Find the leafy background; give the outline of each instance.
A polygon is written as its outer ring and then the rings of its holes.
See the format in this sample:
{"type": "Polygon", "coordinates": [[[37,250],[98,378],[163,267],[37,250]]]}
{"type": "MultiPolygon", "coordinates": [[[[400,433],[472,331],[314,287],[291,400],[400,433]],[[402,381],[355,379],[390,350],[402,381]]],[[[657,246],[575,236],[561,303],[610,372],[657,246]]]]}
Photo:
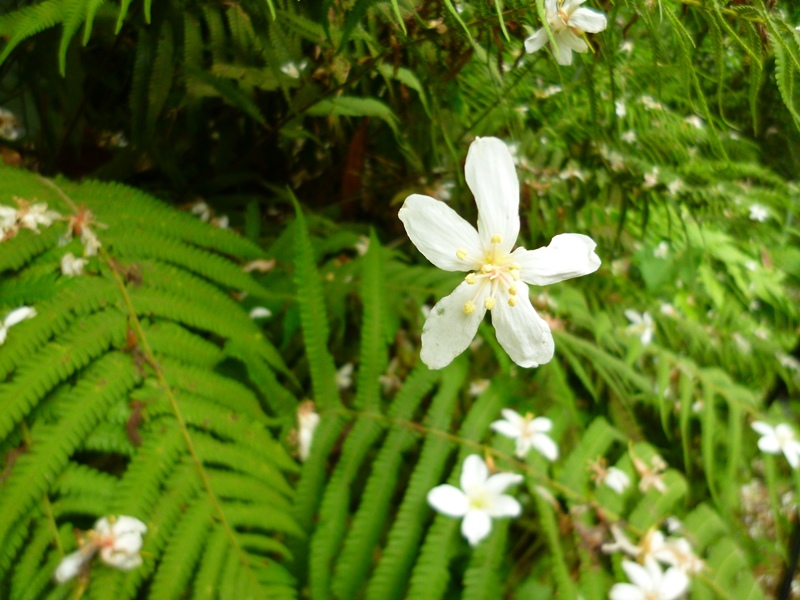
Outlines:
{"type": "Polygon", "coordinates": [[[800,72],[800,11],[786,3],[740,0],[593,2],[610,23],[572,67],[559,67],[547,50],[526,56],[521,42],[538,26],[543,3],[318,1],[161,2],[48,0],[2,3],[0,22],[0,102],[25,130],[0,141],[0,205],[33,198],[68,216],[85,206],[95,214],[104,248],[79,279],[60,276],[62,248],[63,222],[0,242],[0,314],[28,303],[39,315],[12,328],[0,352],[0,598],[495,598],[605,598],[613,582],[624,580],[619,557],[601,553],[611,522],[621,522],[633,539],[675,515],[708,568],[692,580],[691,598],[791,598],[798,480],[784,459],[758,453],[752,420],[798,423],[798,189],[795,177],[800,117],[795,80],[800,72]],[[459,276],[433,270],[410,245],[395,214],[408,193],[440,197],[474,223],[476,209],[462,176],[467,146],[476,134],[500,136],[513,146],[522,187],[522,246],[539,247],[561,232],[583,232],[595,238],[603,265],[596,275],[533,291],[534,304],[550,322],[557,342],[554,361],[534,370],[519,369],[501,352],[487,323],[472,348],[442,372],[432,372],[418,362],[423,309],[452,290],[459,276]],[[498,468],[526,474],[521,519],[495,522],[492,536],[472,551],[460,536],[457,521],[433,513],[424,498],[433,485],[457,481],[464,456],[476,452],[490,455],[498,468]],[[88,580],[56,586],[51,573],[82,530],[106,514],[130,514],[148,523],[143,566],[127,574],[96,565],[88,580]],[[488,432],[504,406],[551,417],[562,457],[552,466],[536,454],[517,462],[511,442],[488,432]],[[621,496],[593,483],[588,466],[600,456],[635,477],[634,458],[648,462],[657,454],[667,462],[667,493],[630,488],[621,496]],[[312,398],[322,417],[308,461],[292,458],[296,408],[312,398]],[[649,311],[657,325],[652,344],[628,330],[625,310],[649,311]],[[231,221],[231,232],[204,224],[186,210],[200,198],[231,221]],[[336,370],[350,362],[356,366],[353,386],[337,386],[336,370]],[[272,319],[253,322],[246,313],[255,305],[270,308],[272,319]],[[765,223],[749,219],[753,203],[768,210],[765,223]],[[242,269],[255,260],[270,261],[266,273],[242,269]]]}

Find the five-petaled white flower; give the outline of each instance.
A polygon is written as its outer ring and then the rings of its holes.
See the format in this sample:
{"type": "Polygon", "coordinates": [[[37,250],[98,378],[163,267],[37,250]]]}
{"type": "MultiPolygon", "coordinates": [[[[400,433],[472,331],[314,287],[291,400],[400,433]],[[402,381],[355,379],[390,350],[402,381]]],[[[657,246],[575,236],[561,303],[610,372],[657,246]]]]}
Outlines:
{"type": "Polygon", "coordinates": [[[631,323],[626,330],[630,334],[638,335],[643,346],[645,346],[651,343],[655,330],[655,324],[648,312],[641,314],[632,309],[624,310],[624,314],[631,323]]]}
{"type": "Polygon", "coordinates": [[[94,529],[88,532],[80,549],[64,557],[58,566],[54,575],[56,582],[63,583],[75,577],[94,556],[98,551],[103,562],[113,567],[126,571],[136,568],[143,562],[139,553],[142,546],[142,537],[147,531],[146,525],[141,521],[133,517],[125,516],[102,518],[95,523],[94,529]]]}
{"type": "Polygon", "coordinates": [[[502,435],[516,440],[516,455],[520,458],[524,458],[532,446],[550,461],[556,460],[558,456],[558,448],[555,443],[547,434],[552,428],[552,421],[544,417],[535,418],[530,412],[523,417],[515,411],[510,409],[503,409],[501,413],[504,419],[493,422],[489,427],[502,435]]]}
{"type": "MultiPolygon", "coordinates": [[[[601,12],[579,6],[586,0],[545,0],[545,7],[548,24],[551,30],[556,44],[555,57],[558,64],[565,66],[572,65],[572,51],[582,53],[588,51],[590,45],[583,39],[585,32],[597,33],[607,28],[607,19],[601,12]]],[[[546,28],[541,28],[525,40],[525,48],[528,53],[536,52],[544,46],[549,40],[546,28]]]]}
{"type": "Polygon", "coordinates": [[[520,503],[514,498],[503,493],[507,487],[523,482],[521,474],[499,473],[489,476],[489,470],[483,459],[477,455],[469,455],[464,461],[460,481],[461,489],[448,484],[437,486],[428,493],[427,501],[437,511],[445,515],[456,518],[463,518],[461,531],[472,547],[490,534],[492,518],[518,517],[522,509],[520,503]]]}
{"type": "Polygon", "coordinates": [[[9,312],[0,324],[0,345],[4,344],[8,333],[8,329],[24,320],[35,317],[38,314],[34,308],[24,306],[9,312]]]}
{"type": "Polygon", "coordinates": [[[754,221],[760,222],[764,222],[769,218],[769,214],[765,207],[759,204],[755,203],[749,206],[749,218],[754,221]]]}
{"type": "Polygon", "coordinates": [[[470,271],[464,281],[448,296],[439,301],[430,312],[422,331],[422,361],[433,370],[447,365],[470,344],[487,310],[491,311],[498,341],[516,363],[523,367],[533,367],[550,361],[554,352],[553,338],[547,323],[535,312],[528,295],[528,284],[545,285],[595,272],[601,261],[594,252],[596,244],[589,236],[577,234],[561,234],[554,237],[549,246],[530,251],[520,247],[512,251],[519,233],[519,185],[512,157],[505,143],[496,138],[478,138],[470,147],[466,162],[466,179],[478,206],[478,231],[445,204],[430,197],[416,194],[407,198],[398,214],[411,240],[427,259],[440,268],[449,271],[470,271]]]}
{"type": "Polygon", "coordinates": [[[644,566],[631,561],[622,561],[622,567],[632,583],[618,583],[613,586],[609,596],[611,600],[675,600],[688,590],[689,582],[688,576],[675,567],[671,567],[665,573],[653,558],[647,557],[644,566]]]}
{"type": "Polygon", "coordinates": [[[752,428],[758,433],[762,435],[758,442],[758,446],[764,453],[775,454],[783,453],[793,469],[797,469],[800,464],[800,443],[795,438],[793,429],[787,424],[779,424],[774,428],[767,423],[759,421],[752,422],[752,428]]]}

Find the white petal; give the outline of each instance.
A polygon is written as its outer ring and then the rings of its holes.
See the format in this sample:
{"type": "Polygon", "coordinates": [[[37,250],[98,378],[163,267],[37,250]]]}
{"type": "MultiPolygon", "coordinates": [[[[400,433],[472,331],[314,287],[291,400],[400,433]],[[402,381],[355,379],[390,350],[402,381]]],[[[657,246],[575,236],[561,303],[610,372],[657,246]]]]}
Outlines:
{"type": "Polygon", "coordinates": [[[607,21],[606,17],[603,13],[587,8],[579,8],[571,14],[569,21],[569,26],[574,27],[584,32],[595,33],[605,30],[607,26],[607,21]]]}
{"type": "Polygon", "coordinates": [[[484,300],[490,291],[488,286],[476,289],[479,284],[470,284],[462,282],[453,293],[439,301],[431,310],[422,331],[422,341],[421,360],[431,369],[440,369],[446,366],[467,348],[477,333],[478,327],[485,314],[484,300]],[[469,300],[476,305],[475,311],[469,315],[464,312],[464,306],[469,300]]]}
{"type": "Polygon", "coordinates": [[[475,228],[444,203],[427,196],[414,194],[407,198],[398,214],[412,242],[429,261],[441,269],[449,271],[466,271],[476,268],[476,262],[483,259],[483,248],[475,228]],[[465,251],[465,258],[459,258],[457,254],[461,250],[465,251]]]}
{"type": "Polygon", "coordinates": [[[763,452],[771,454],[778,454],[781,450],[779,443],[776,437],[766,436],[758,439],[758,446],[763,452]]]}
{"type": "Polygon", "coordinates": [[[476,510],[470,510],[465,517],[461,528],[463,536],[467,539],[469,543],[473,546],[489,535],[491,528],[491,518],[485,512],[476,510]]]}
{"type": "Polygon", "coordinates": [[[103,562],[110,566],[123,570],[130,570],[138,566],[143,562],[141,558],[137,553],[132,554],[124,551],[117,551],[112,547],[105,547],[100,550],[100,556],[103,562]]]}
{"type": "Polygon", "coordinates": [[[515,363],[522,367],[534,367],[548,362],[552,359],[554,352],[554,341],[548,325],[536,312],[529,299],[527,285],[519,283],[516,306],[512,307],[501,301],[492,311],[492,321],[497,333],[497,340],[515,363]]]}
{"type": "Polygon", "coordinates": [[[469,508],[469,504],[467,496],[460,489],[448,484],[444,484],[434,488],[427,494],[427,500],[430,506],[440,513],[452,517],[459,518],[465,516],[469,508]]]}
{"type": "Polygon", "coordinates": [[[516,443],[515,453],[517,457],[523,459],[528,453],[531,447],[531,440],[527,436],[521,435],[517,438],[516,443]]]}
{"type": "Polygon", "coordinates": [[[541,49],[549,40],[546,30],[542,27],[524,41],[526,53],[533,53],[541,49]]]}
{"type": "Polygon", "coordinates": [[[548,18],[557,14],[558,7],[557,4],[557,0],[545,0],[545,8],[548,18]]]}
{"type": "Polygon", "coordinates": [[[513,497],[504,494],[495,498],[492,504],[488,507],[486,511],[489,516],[494,518],[511,517],[517,517],[521,514],[522,510],[521,504],[513,497]]]}
{"type": "Polygon", "coordinates": [[[751,426],[753,430],[760,434],[764,436],[769,436],[774,437],[776,434],[775,429],[767,423],[759,421],[754,421],[751,426]]]}
{"type": "Polygon", "coordinates": [[[532,441],[532,446],[549,460],[554,462],[558,457],[559,452],[557,446],[551,438],[544,434],[538,434],[533,436],[532,441]]]}
{"type": "Polygon", "coordinates": [[[504,420],[499,420],[491,423],[490,428],[503,436],[514,439],[521,436],[521,429],[517,426],[504,420]]]}
{"type": "Polygon", "coordinates": [[[543,433],[548,432],[552,430],[552,421],[545,417],[539,417],[534,419],[530,424],[529,429],[536,432],[543,433]]]}
{"type": "Polygon", "coordinates": [[[3,345],[6,339],[8,331],[6,327],[2,324],[0,324],[0,345],[3,345]]]}
{"type": "Polygon", "coordinates": [[[512,409],[501,409],[501,414],[506,420],[512,424],[521,428],[524,424],[525,420],[520,414],[512,409]]]}
{"type": "Polygon", "coordinates": [[[800,464],[800,446],[798,446],[796,442],[793,442],[792,445],[788,445],[783,448],[784,455],[792,468],[797,469],[800,464]]]}
{"type": "Polygon", "coordinates": [[[476,139],[469,148],[465,169],[466,180],[475,197],[478,208],[478,231],[484,248],[490,248],[492,236],[499,235],[501,240],[497,248],[504,253],[510,252],[516,242],[519,232],[519,184],[512,156],[507,146],[502,140],[490,137],[476,139]]]}
{"type": "Polygon", "coordinates": [[[96,521],[93,530],[102,537],[106,537],[112,534],[112,527],[110,522],[108,518],[104,517],[96,521]]]}
{"type": "Polygon", "coordinates": [[[559,45],[560,49],[565,46],[577,52],[582,53],[588,51],[588,45],[583,39],[579,37],[569,29],[566,29],[558,34],[559,45]]]}
{"type": "Polygon", "coordinates": [[[561,35],[555,35],[556,44],[556,48],[553,48],[557,63],[563,66],[570,66],[572,63],[572,50],[563,40],[561,35]]]}
{"type": "Polygon", "coordinates": [[[473,454],[466,457],[464,461],[460,482],[462,490],[467,491],[474,488],[485,486],[489,475],[488,467],[482,458],[479,455],[473,454]]]}
{"type": "Polygon", "coordinates": [[[64,557],[59,564],[54,574],[54,578],[57,583],[63,583],[75,577],[80,571],[83,566],[92,556],[94,552],[85,552],[78,550],[64,557]]]}
{"type": "Polygon", "coordinates": [[[520,484],[524,479],[522,475],[514,473],[497,473],[488,478],[485,484],[485,488],[490,492],[499,496],[503,492],[510,486],[520,484]]]}
{"type": "Polygon", "coordinates": [[[136,533],[141,535],[147,532],[147,526],[140,520],[134,517],[121,515],[117,517],[112,528],[113,532],[117,535],[121,535],[129,533],[136,533]]]}
{"type": "Polygon", "coordinates": [[[661,583],[660,590],[660,598],[663,600],[674,600],[681,596],[687,589],[689,585],[689,579],[685,573],[676,567],[668,569],[661,583]]]}
{"type": "Polygon", "coordinates": [[[5,328],[9,328],[21,322],[21,321],[35,317],[37,314],[34,308],[23,306],[12,311],[5,317],[3,325],[4,324],[5,328]]]}
{"type": "Polygon", "coordinates": [[[644,592],[637,587],[631,584],[619,583],[613,586],[609,595],[610,600],[645,600],[644,592]]]}
{"type": "Polygon", "coordinates": [[[548,246],[531,251],[519,248],[512,253],[512,260],[520,266],[520,275],[522,280],[530,284],[542,286],[593,273],[599,268],[601,261],[595,253],[596,244],[590,237],[580,234],[561,234],[554,237],[548,246]]]}
{"type": "Polygon", "coordinates": [[[585,2],[585,0],[566,0],[562,6],[562,10],[569,15],[579,6],[585,2]]]}
{"type": "Polygon", "coordinates": [[[625,560],[626,561],[622,561],[622,567],[631,582],[640,589],[646,591],[652,591],[653,584],[653,580],[649,571],[642,566],[634,562],[625,560]]]}

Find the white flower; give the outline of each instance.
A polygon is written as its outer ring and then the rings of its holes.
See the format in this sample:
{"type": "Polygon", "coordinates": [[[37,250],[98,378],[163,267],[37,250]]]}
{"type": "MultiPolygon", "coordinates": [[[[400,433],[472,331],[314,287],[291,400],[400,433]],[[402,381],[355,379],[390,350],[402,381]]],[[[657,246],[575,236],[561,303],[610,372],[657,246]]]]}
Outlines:
{"type": "Polygon", "coordinates": [[[81,238],[84,248],[84,256],[87,257],[96,256],[100,247],[102,247],[102,244],[92,230],[87,226],[83,226],[81,234],[81,238]]]}
{"type": "Polygon", "coordinates": [[[637,135],[634,130],[630,130],[625,132],[621,135],[621,139],[627,143],[631,144],[635,143],[637,139],[637,135]]]}
{"type": "Polygon", "coordinates": [[[516,455],[520,458],[524,458],[532,446],[550,461],[556,460],[558,456],[558,448],[555,443],[547,434],[552,428],[552,421],[544,417],[534,418],[532,414],[528,413],[524,417],[512,409],[503,409],[501,413],[504,419],[493,422],[489,427],[502,435],[516,440],[516,455]]]}
{"type": "Polygon", "coordinates": [[[533,367],[550,361],[554,352],[554,343],[548,324],[538,316],[529,299],[528,284],[545,285],[595,272],[601,261],[594,252],[596,244],[590,237],[578,234],[561,234],[554,237],[549,246],[530,251],[520,247],[511,252],[519,233],[519,185],[511,153],[501,140],[494,138],[478,138],[470,147],[466,162],[466,180],[475,197],[478,208],[478,226],[477,231],[447,205],[430,197],[416,194],[407,198],[398,214],[411,240],[427,259],[443,270],[470,272],[452,294],[439,301],[431,311],[423,328],[421,360],[431,369],[443,368],[466,349],[474,337],[486,311],[492,311],[492,322],[497,332],[497,340],[517,364],[523,367],[533,367]]]}
{"type": "Polygon", "coordinates": [[[654,167],[651,172],[644,174],[644,181],[643,188],[648,189],[652,188],[658,185],[659,181],[659,167],[654,167]]]}
{"type": "MultiPolygon", "coordinates": [[[[572,64],[572,51],[581,53],[589,51],[589,46],[583,38],[585,32],[597,33],[607,28],[607,21],[605,15],[598,11],[586,8],[578,7],[586,0],[567,0],[562,3],[555,0],[545,0],[545,6],[548,24],[552,32],[556,45],[554,52],[557,64],[567,66],[572,64]]],[[[525,48],[528,53],[536,52],[544,46],[549,40],[546,28],[541,28],[525,40],[525,48]]]]}
{"type": "Polygon", "coordinates": [[[563,87],[559,85],[551,85],[543,90],[542,95],[545,98],[549,97],[556,94],[563,92],[563,87]]]}
{"type": "Polygon", "coordinates": [[[666,485],[663,479],[663,473],[667,470],[667,465],[661,457],[657,455],[652,457],[650,467],[642,460],[635,456],[632,457],[633,464],[640,478],[639,485],[640,492],[646,493],[650,488],[654,488],[663,494],[667,489],[666,485]]]}
{"type": "Polygon", "coordinates": [[[759,421],[752,422],[752,428],[762,436],[758,442],[758,447],[764,452],[770,454],[776,454],[783,453],[793,469],[797,469],[800,464],[800,443],[795,438],[793,429],[787,424],[779,424],[774,428],[767,423],[759,421]]]}
{"type": "Polygon", "coordinates": [[[683,189],[684,185],[683,181],[678,178],[667,184],[667,188],[670,194],[676,195],[683,189]]]}
{"type": "Polygon", "coordinates": [[[481,395],[489,386],[491,382],[487,379],[478,379],[471,382],[468,389],[468,394],[473,397],[477,397],[481,395]]]}
{"type": "Polygon", "coordinates": [[[769,218],[769,214],[765,207],[759,204],[755,203],[749,206],[749,218],[754,221],[760,222],[764,222],[769,218]]]}
{"type": "Polygon", "coordinates": [[[358,241],[354,245],[355,250],[359,256],[365,256],[369,249],[370,242],[370,238],[366,236],[360,235],[358,241]]]}
{"type": "Polygon", "coordinates": [[[659,310],[662,314],[666,316],[673,317],[677,315],[677,312],[673,305],[669,303],[662,303],[659,310]]]}
{"type": "Polygon", "coordinates": [[[518,517],[522,509],[518,501],[512,497],[503,493],[508,486],[520,483],[524,480],[521,475],[509,473],[500,473],[490,476],[488,468],[483,459],[477,455],[470,455],[465,459],[460,480],[461,489],[448,484],[437,486],[428,493],[427,501],[437,511],[445,515],[456,518],[463,518],[461,531],[472,547],[490,534],[492,518],[518,517]]]}
{"type": "Polygon", "coordinates": [[[605,485],[613,490],[618,494],[622,494],[626,488],[630,486],[630,478],[625,472],[618,468],[613,466],[608,468],[607,472],[602,481],[605,485]]]}
{"type": "Polygon", "coordinates": [[[704,125],[703,119],[696,115],[692,115],[685,118],[686,122],[691,125],[698,129],[703,129],[704,125]]]}
{"type": "Polygon", "coordinates": [[[25,131],[15,114],[4,108],[0,107],[0,139],[5,139],[11,141],[17,140],[23,136],[25,131]]]}
{"type": "Polygon", "coordinates": [[[565,170],[559,173],[559,179],[565,180],[575,178],[585,181],[585,176],[583,172],[576,168],[573,164],[569,164],[565,170]]]}
{"type": "Polygon", "coordinates": [[[661,241],[656,247],[653,251],[653,257],[661,259],[666,259],[669,254],[669,243],[665,241],[661,241]]]}
{"type": "Polygon", "coordinates": [[[101,560],[110,566],[126,571],[137,567],[143,562],[139,553],[142,546],[142,537],[147,531],[146,525],[141,521],[133,517],[125,516],[118,517],[102,518],[95,523],[93,530],[87,533],[85,541],[80,549],[64,558],[56,569],[55,580],[59,583],[63,583],[75,577],[94,556],[99,551],[101,560]]]}
{"type": "Polygon", "coordinates": [[[249,311],[249,317],[252,319],[257,319],[268,318],[272,316],[272,312],[268,308],[261,306],[256,306],[249,311]]]}
{"type": "Polygon", "coordinates": [[[70,251],[62,257],[60,264],[62,274],[69,277],[82,275],[84,267],[89,262],[85,259],[76,258],[70,251]]]}
{"type": "Polygon", "coordinates": [[[222,229],[229,229],[229,217],[226,215],[222,215],[217,217],[213,217],[210,221],[210,224],[215,227],[222,229]]]}
{"type": "Polygon", "coordinates": [[[281,72],[282,72],[289,77],[294,79],[298,79],[302,71],[307,67],[308,63],[307,58],[298,63],[295,63],[291,61],[284,64],[280,67],[281,72]]]}
{"type": "Polygon", "coordinates": [[[298,455],[301,461],[305,462],[309,456],[315,430],[320,422],[320,418],[319,414],[315,412],[315,404],[309,400],[300,404],[297,410],[298,430],[297,445],[298,443],[298,455]]]}
{"type": "Polygon", "coordinates": [[[353,363],[348,362],[336,371],[336,379],[337,387],[341,390],[348,389],[352,384],[353,363]]]}
{"type": "Polygon", "coordinates": [[[615,112],[618,118],[623,118],[626,116],[627,112],[625,104],[623,100],[615,100],[615,112]]]}
{"type": "Polygon", "coordinates": [[[632,584],[618,583],[613,586],[608,597],[612,600],[675,600],[687,591],[689,584],[689,579],[685,574],[675,567],[671,567],[664,573],[658,563],[653,558],[646,558],[644,566],[631,561],[622,561],[622,567],[632,584]]]}
{"type": "Polygon", "coordinates": [[[695,574],[701,572],[704,567],[704,562],[694,554],[690,543],[684,538],[669,538],[665,540],[663,534],[658,531],[654,531],[652,536],[651,543],[650,555],[661,563],[675,567],[687,575],[695,574]]]}
{"type": "Polygon", "coordinates": [[[655,329],[655,324],[648,312],[640,313],[632,309],[624,310],[624,314],[631,323],[626,330],[629,334],[639,335],[643,347],[651,343],[655,329]]]}
{"type": "Polygon", "coordinates": [[[17,220],[16,215],[17,211],[15,208],[8,206],[0,205],[0,242],[8,235],[8,237],[13,237],[17,232],[17,220]]]}
{"type": "Polygon", "coordinates": [[[630,40],[625,40],[619,47],[619,51],[622,52],[627,52],[625,53],[631,54],[633,50],[634,45],[632,41],[630,40]]]}
{"type": "Polygon", "coordinates": [[[208,204],[204,201],[198,200],[192,204],[190,210],[192,214],[196,215],[203,221],[209,221],[211,217],[211,210],[208,204]]]}
{"type": "Polygon", "coordinates": [[[647,95],[643,95],[637,100],[648,110],[662,110],[663,106],[660,102],[656,101],[652,96],[647,95]]]}
{"type": "Polygon", "coordinates": [[[35,317],[37,314],[34,308],[24,306],[13,310],[7,314],[2,323],[0,323],[0,345],[3,345],[6,339],[8,333],[8,329],[24,320],[35,317]]]}
{"type": "Polygon", "coordinates": [[[17,200],[20,206],[16,213],[16,219],[19,227],[30,229],[36,233],[39,233],[38,226],[48,227],[52,225],[53,221],[61,217],[59,213],[48,209],[47,203],[40,203],[32,204],[23,200],[17,200]]]}

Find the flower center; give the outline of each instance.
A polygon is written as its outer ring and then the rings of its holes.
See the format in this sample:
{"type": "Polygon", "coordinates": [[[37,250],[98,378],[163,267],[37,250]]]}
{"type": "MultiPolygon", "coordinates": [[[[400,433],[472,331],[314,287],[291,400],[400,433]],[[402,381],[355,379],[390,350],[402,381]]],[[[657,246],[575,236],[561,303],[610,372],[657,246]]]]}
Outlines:
{"type": "Polygon", "coordinates": [[[484,510],[489,509],[492,503],[489,495],[485,489],[481,488],[480,489],[472,490],[468,494],[469,504],[471,508],[478,510],[484,510]]]}
{"type": "MultiPolygon", "coordinates": [[[[512,307],[516,304],[516,298],[517,290],[516,283],[520,278],[520,266],[510,262],[510,255],[506,252],[499,250],[498,245],[502,243],[502,237],[498,234],[492,236],[490,246],[484,254],[483,259],[476,261],[477,269],[466,276],[465,281],[471,285],[476,285],[476,292],[472,299],[464,303],[463,312],[468,315],[474,313],[477,307],[475,301],[484,294],[486,285],[490,288],[483,302],[485,309],[492,310],[497,304],[498,296],[512,307]]],[[[459,249],[456,254],[459,259],[463,260],[467,259],[467,250],[459,249]]]]}

